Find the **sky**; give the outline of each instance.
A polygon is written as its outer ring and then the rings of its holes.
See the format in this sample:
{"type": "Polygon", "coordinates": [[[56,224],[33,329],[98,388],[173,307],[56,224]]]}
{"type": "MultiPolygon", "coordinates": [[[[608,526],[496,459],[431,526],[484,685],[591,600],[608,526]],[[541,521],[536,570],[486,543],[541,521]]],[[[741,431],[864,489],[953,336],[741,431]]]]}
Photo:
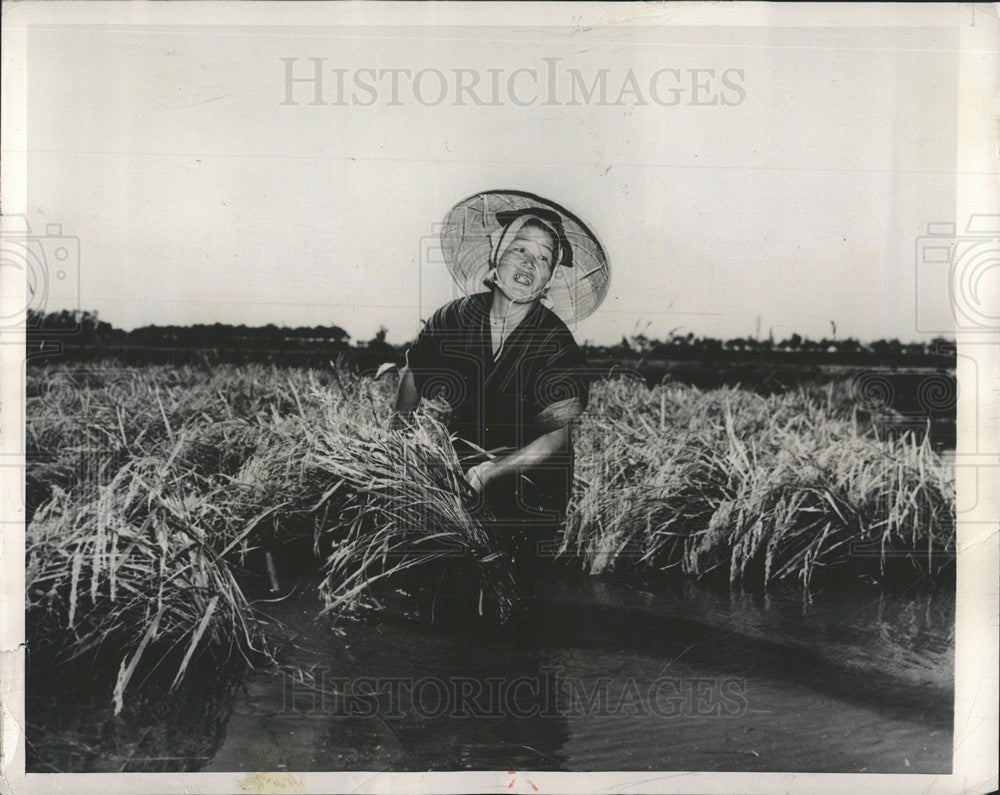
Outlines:
{"type": "Polygon", "coordinates": [[[250,27],[65,25],[28,31],[27,221],[36,235],[48,230],[79,239],[79,272],[49,290],[47,308],[84,308],[123,329],[150,324],[339,325],[361,341],[385,326],[393,343],[413,339],[423,318],[456,293],[434,247],[435,231],[451,206],[477,191],[504,188],[529,191],[565,205],[590,225],[607,250],[612,272],[609,296],[595,314],[572,329],[578,339],[606,345],[638,331],[661,338],[672,332],[714,336],[829,337],[835,324],[838,338],[923,340],[940,333],[948,289],[946,268],[917,261],[928,223],[955,218],[958,57],[952,28],[681,27],[662,22],[652,25],[250,27]]]}

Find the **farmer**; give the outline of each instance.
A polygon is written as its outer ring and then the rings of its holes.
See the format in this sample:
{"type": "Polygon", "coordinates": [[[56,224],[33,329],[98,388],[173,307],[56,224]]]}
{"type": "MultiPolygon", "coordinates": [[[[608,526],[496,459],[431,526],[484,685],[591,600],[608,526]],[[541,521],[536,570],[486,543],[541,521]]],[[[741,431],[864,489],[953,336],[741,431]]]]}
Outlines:
{"type": "Polygon", "coordinates": [[[440,307],[427,322],[409,351],[399,382],[393,423],[400,426],[423,398],[443,400],[451,410],[447,424],[469,485],[503,530],[510,532],[510,544],[515,560],[532,571],[539,556],[554,554],[554,539],[564,518],[572,484],[573,456],[571,425],[587,407],[588,389],[583,357],[565,321],[575,322],[596,308],[609,286],[607,262],[598,240],[574,215],[541,198],[514,192],[494,192],[473,196],[458,204],[446,218],[441,244],[451,275],[467,295],[440,307]]]}

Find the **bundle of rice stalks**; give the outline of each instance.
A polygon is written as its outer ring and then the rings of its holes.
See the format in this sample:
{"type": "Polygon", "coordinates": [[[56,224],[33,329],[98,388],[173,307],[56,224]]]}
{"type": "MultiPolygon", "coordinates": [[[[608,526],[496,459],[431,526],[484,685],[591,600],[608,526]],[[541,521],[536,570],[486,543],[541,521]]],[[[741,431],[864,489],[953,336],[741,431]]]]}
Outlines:
{"type": "Polygon", "coordinates": [[[419,414],[412,429],[400,433],[347,421],[317,431],[311,442],[310,477],[328,485],[321,503],[338,494],[342,525],[325,528],[333,534],[332,551],[325,563],[321,591],[326,604],[324,612],[354,608],[373,585],[403,571],[450,558],[473,563],[477,570],[480,584],[480,613],[486,599],[501,624],[511,616],[516,604],[516,583],[509,555],[504,552],[499,538],[489,530],[488,517],[473,515],[468,506],[472,496],[443,425],[427,414],[419,414]]]}
{"type": "Polygon", "coordinates": [[[60,493],[37,513],[27,532],[26,578],[27,592],[27,621],[30,647],[42,659],[61,661],[86,655],[102,660],[111,654],[119,666],[113,693],[116,714],[122,710],[125,691],[137,669],[164,664],[174,665],[174,687],[182,680],[195,654],[206,653],[228,658],[235,652],[247,658],[260,650],[260,632],[248,603],[225,558],[250,533],[263,516],[245,523],[223,515],[210,490],[196,488],[190,479],[171,472],[171,461],[155,457],[137,460],[121,469],[95,500],[76,501],[60,493]]]}
{"type": "MultiPolygon", "coordinates": [[[[775,425],[768,430],[768,448],[757,467],[755,488],[749,489],[744,477],[744,516],[756,516],[768,547],[750,538],[733,548],[733,565],[740,568],[734,579],[742,576],[752,558],[764,563],[764,581],[796,578],[806,591],[814,574],[824,568],[846,568],[875,577],[885,576],[889,562],[905,561],[917,575],[936,574],[952,565],[954,552],[955,499],[953,470],[932,450],[926,436],[920,442],[910,433],[878,442],[870,433],[860,434],[852,424],[822,417],[806,428],[775,425]]],[[[745,526],[734,529],[746,537],[745,526]]]]}
{"type": "Polygon", "coordinates": [[[177,464],[203,477],[219,481],[236,476],[247,461],[267,441],[267,429],[242,419],[234,419],[214,422],[203,422],[191,425],[181,433],[181,447],[177,456],[177,464]]]}
{"type": "Polygon", "coordinates": [[[623,561],[658,569],[680,567],[685,573],[701,576],[717,571],[728,572],[731,582],[795,582],[807,592],[817,571],[834,568],[876,578],[886,575],[889,562],[906,561],[918,576],[946,571],[954,557],[955,496],[953,472],[928,443],[908,435],[879,441],[870,428],[861,427],[852,412],[828,390],[825,394],[792,393],[764,398],[742,390],[722,389],[707,393],[667,385],[653,390],[622,382],[596,385],[590,411],[581,425],[577,488],[567,525],[564,549],[575,547],[593,573],[623,561]]]}
{"type": "Polygon", "coordinates": [[[589,411],[584,415],[577,441],[576,485],[567,518],[562,551],[574,549],[591,573],[599,573],[625,561],[635,567],[653,566],[655,554],[648,540],[657,539],[674,548],[662,558],[676,563],[681,544],[673,540],[686,535],[693,528],[704,528],[711,511],[706,507],[718,497],[712,481],[700,475],[713,464],[702,448],[690,445],[690,428],[697,424],[696,413],[704,408],[707,396],[694,388],[670,386],[651,392],[636,379],[621,378],[594,384],[589,411]]]}

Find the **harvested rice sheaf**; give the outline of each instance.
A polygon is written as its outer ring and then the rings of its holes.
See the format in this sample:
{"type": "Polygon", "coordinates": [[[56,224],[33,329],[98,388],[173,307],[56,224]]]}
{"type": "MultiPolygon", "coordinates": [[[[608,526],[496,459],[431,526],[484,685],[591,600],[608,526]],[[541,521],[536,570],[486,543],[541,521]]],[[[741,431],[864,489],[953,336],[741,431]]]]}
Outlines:
{"type": "Polygon", "coordinates": [[[802,391],[765,398],[739,389],[720,389],[704,394],[693,388],[664,385],[652,389],[622,380],[598,386],[578,437],[578,479],[563,549],[575,549],[592,573],[613,567],[619,557],[654,570],[678,567],[685,573],[700,576],[726,570],[731,581],[794,582],[807,591],[817,571],[834,568],[879,577],[890,562],[907,561],[917,576],[937,574],[952,565],[954,550],[955,498],[953,469],[927,443],[907,434],[881,439],[853,413],[849,401],[802,391]]]}
{"type": "Polygon", "coordinates": [[[111,483],[101,488],[97,499],[76,504],[62,493],[37,513],[27,532],[26,569],[28,639],[32,652],[62,662],[89,653],[114,655],[119,671],[113,694],[117,712],[122,708],[125,692],[137,668],[166,663],[175,666],[174,684],[180,682],[194,656],[209,650],[219,658],[238,653],[248,657],[260,649],[260,633],[247,601],[220,546],[223,541],[212,530],[218,509],[208,493],[198,493],[189,481],[168,477],[169,461],[149,457],[122,468],[111,483]]]}
{"type": "Polygon", "coordinates": [[[377,583],[403,571],[440,561],[461,559],[474,565],[479,574],[481,601],[488,600],[492,613],[502,624],[511,616],[517,603],[516,584],[510,561],[498,538],[490,531],[488,517],[476,515],[467,508],[471,495],[444,427],[429,414],[418,413],[413,429],[400,432],[349,422],[319,429],[311,440],[310,475],[330,484],[326,498],[338,495],[342,523],[330,528],[332,551],[324,564],[325,577],[321,587],[327,611],[349,610],[377,583]]]}

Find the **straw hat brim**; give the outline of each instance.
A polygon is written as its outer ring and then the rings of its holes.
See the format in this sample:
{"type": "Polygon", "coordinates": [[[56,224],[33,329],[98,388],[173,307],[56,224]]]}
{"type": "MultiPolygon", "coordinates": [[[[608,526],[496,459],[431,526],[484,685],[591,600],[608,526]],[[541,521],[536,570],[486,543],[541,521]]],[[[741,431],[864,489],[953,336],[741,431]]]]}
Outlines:
{"type": "Polygon", "coordinates": [[[491,190],[474,194],[455,205],[446,215],[441,232],[441,246],[446,265],[454,281],[466,295],[482,291],[484,279],[490,268],[491,234],[501,226],[496,216],[498,212],[522,210],[533,207],[541,207],[557,213],[561,218],[566,237],[572,248],[572,267],[555,266],[545,303],[567,324],[573,324],[592,314],[606,297],[610,282],[610,269],[606,254],[595,234],[574,214],[555,203],[527,192],[511,190],[491,190]]]}

